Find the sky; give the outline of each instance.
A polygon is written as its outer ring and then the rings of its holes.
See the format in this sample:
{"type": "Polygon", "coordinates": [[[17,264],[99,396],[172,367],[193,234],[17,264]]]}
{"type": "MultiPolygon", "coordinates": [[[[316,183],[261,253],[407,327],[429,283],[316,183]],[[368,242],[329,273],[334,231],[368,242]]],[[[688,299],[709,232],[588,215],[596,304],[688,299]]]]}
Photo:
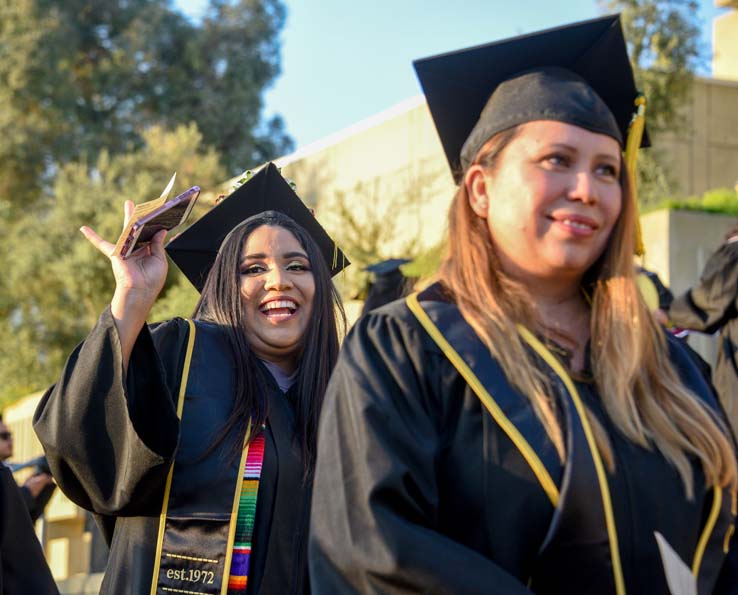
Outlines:
{"type": "MultiPolygon", "coordinates": [[[[595,0],[568,0],[564,2],[545,0],[375,0],[368,2],[345,0],[284,0],[288,12],[286,25],[281,34],[282,50],[282,74],[265,94],[265,115],[280,114],[298,149],[422,93],[411,64],[415,59],[602,15],[595,0]]],[[[709,76],[710,37],[713,17],[726,11],[714,7],[714,0],[698,0],[705,62],[699,73],[709,76]]],[[[207,5],[207,0],[175,0],[173,4],[192,19],[199,19],[207,5]]]]}

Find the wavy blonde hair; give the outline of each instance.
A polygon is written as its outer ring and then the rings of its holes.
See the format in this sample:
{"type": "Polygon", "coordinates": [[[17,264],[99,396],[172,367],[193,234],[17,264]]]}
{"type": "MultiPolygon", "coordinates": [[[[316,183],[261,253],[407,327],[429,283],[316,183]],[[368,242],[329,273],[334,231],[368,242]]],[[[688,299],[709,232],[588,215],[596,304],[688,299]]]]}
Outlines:
{"type": "MultiPolygon", "coordinates": [[[[694,496],[694,482],[690,458],[700,461],[708,485],[737,487],[738,473],[733,447],[722,422],[713,411],[684,386],[670,360],[665,336],[644,303],[636,286],[633,260],[635,215],[627,174],[623,164],[620,181],[623,192],[621,212],[603,254],[583,279],[591,291],[590,348],[594,380],[606,411],[618,429],[635,444],[649,449],[655,447],[680,473],[688,499],[694,496]]],[[[535,366],[516,327],[520,324],[545,333],[546,327],[538,317],[525,287],[503,273],[486,221],[475,214],[471,208],[466,188],[462,182],[450,206],[448,253],[439,271],[442,283],[453,296],[462,314],[501,365],[511,383],[527,397],[563,461],[565,454],[563,433],[558,420],[553,394],[545,374],[535,366]]],[[[495,135],[480,151],[474,163],[482,164],[492,176],[501,153],[518,133],[520,126],[495,135]]],[[[594,416],[588,412],[598,447],[610,471],[615,469],[608,435],[594,416]]]]}

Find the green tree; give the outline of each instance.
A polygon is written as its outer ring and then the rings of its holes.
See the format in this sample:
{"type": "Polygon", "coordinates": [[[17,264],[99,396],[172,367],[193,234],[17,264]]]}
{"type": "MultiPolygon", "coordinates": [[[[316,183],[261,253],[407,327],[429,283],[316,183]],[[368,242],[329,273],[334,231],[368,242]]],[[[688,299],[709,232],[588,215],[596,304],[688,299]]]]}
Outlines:
{"type": "Polygon", "coordinates": [[[103,148],[111,155],[129,151],[143,143],[141,132],[154,124],[169,127],[196,122],[206,144],[217,148],[228,173],[234,173],[288,150],[292,146],[279,117],[262,122],[262,92],[280,72],[278,34],[284,24],[285,10],[281,0],[212,0],[205,20],[195,24],[170,7],[169,0],[129,0],[123,3],[106,0],[0,0],[0,50],[3,56],[0,66],[0,200],[25,208],[51,187],[54,174],[66,163],[82,158],[94,160],[103,148]]]}
{"type": "MultiPolygon", "coordinates": [[[[348,192],[336,190],[334,195],[318,205],[318,215],[322,222],[332,230],[335,241],[350,258],[353,265],[341,276],[340,288],[345,298],[352,298],[363,293],[371,275],[364,270],[366,266],[386,259],[399,257],[411,259],[425,255],[429,250],[422,242],[424,221],[429,215],[427,204],[429,196],[433,196],[436,183],[446,175],[445,169],[422,171],[414,175],[379,177],[358,183],[348,192]]],[[[418,267],[427,272],[428,267],[418,267]]]]}
{"type": "MultiPolygon", "coordinates": [[[[194,124],[168,133],[156,126],[143,134],[143,146],[127,153],[112,156],[104,150],[94,163],[74,162],[63,166],[56,177],[52,190],[37,208],[20,216],[13,226],[6,226],[0,256],[4,267],[0,324],[0,400],[7,400],[44,387],[58,375],[65,358],[72,348],[90,329],[112,295],[113,280],[108,261],[76,231],[83,224],[90,225],[105,237],[116,238],[122,225],[122,205],[126,198],[137,197],[137,203],[157,196],[175,168],[177,172],[175,191],[197,184],[205,188],[214,187],[225,175],[215,150],[203,148],[202,137],[194,124]]],[[[168,281],[154,315],[189,315],[198,295],[172,265],[168,281]]]]}
{"type": "MultiPolygon", "coordinates": [[[[599,3],[609,12],[620,11],[629,52],[633,65],[637,85],[647,98],[647,126],[653,138],[666,131],[679,132],[684,130],[683,109],[690,99],[694,74],[702,58],[698,12],[698,3],[694,0],[604,0],[599,3]]],[[[639,197],[642,203],[649,204],[675,192],[657,145],[639,156],[638,173],[639,197]]]]}

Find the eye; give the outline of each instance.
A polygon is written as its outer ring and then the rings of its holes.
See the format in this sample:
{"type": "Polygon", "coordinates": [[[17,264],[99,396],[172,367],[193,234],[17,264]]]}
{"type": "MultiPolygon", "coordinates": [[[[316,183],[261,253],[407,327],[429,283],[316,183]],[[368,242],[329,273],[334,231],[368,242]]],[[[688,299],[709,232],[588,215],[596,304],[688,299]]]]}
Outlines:
{"type": "Polygon", "coordinates": [[[570,165],[571,160],[568,156],[562,153],[558,153],[558,152],[547,155],[543,158],[543,163],[544,163],[553,167],[556,168],[566,167],[570,165]]]}
{"type": "Polygon", "coordinates": [[[259,264],[251,264],[253,265],[243,266],[240,269],[240,275],[255,275],[263,273],[267,270],[263,265],[259,264]]]}
{"type": "Polygon", "coordinates": [[[597,175],[608,178],[617,179],[619,175],[619,169],[614,165],[609,163],[605,163],[598,166],[596,170],[597,175]]]}
{"type": "Polygon", "coordinates": [[[304,263],[300,261],[292,261],[285,266],[286,270],[291,271],[307,271],[311,270],[308,264],[304,263]]]}

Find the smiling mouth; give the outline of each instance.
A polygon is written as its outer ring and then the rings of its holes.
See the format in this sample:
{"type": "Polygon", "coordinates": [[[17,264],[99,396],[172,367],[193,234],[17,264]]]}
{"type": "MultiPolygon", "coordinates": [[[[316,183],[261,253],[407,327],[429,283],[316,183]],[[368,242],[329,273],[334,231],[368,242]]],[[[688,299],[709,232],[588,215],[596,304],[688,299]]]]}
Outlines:
{"type": "Polygon", "coordinates": [[[277,322],[288,319],[294,315],[299,308],[297,303],[290,299],[281,299],[279,300],[273,300],[262,304],[259,308],[260,312],[264,315],[271,321],[277,322]]]}
{"type": "Polygon", "coordinates": [[[564,219],[560,220],[563,224],[568,225],[575,228],[585,230],[593,230],[597,228],[590,224],[581,221],[569,219],[568,217],[564,219]]]}
{"type": "Polygon", "coordinates": [[[555,223],[557,223],[567,228],[573,232],[579,234],[590,235],[600,227],[596,222],[575,216],[549,216],[548,218],[555,223]]]}

